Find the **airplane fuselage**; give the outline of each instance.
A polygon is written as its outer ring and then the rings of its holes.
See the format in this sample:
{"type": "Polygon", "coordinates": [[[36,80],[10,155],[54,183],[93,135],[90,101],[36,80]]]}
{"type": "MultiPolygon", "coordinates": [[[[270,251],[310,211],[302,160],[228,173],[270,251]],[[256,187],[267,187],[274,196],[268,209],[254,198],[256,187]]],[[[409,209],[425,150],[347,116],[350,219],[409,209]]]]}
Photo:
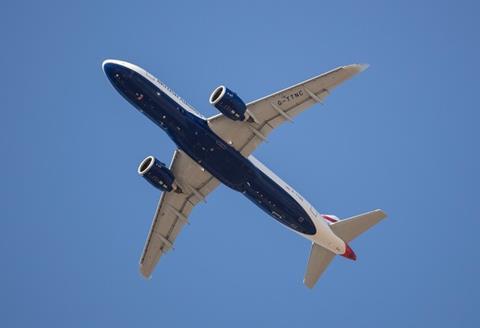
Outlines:
{"type": "Polygon", "coordinates": [[[118,92],[135,107],[166,132],[178,147],[202,167],[224,184],[233,189],[240,192],[269,215],[289,228],[324,246],[338,254],[345,252],[345,243],[333,234],[330,229],[313,207],[305,201],[299,201],[300,196],[287,185],[281,185],[276,177],[269,174],[267,169],[262,169],[256,161],[245,157],[211,130],[206,120],[197,113],[192,107],[160,81],[139,67],[126,63],[122,65],[107,62],[104,66],[104,71],[118,92]]]}

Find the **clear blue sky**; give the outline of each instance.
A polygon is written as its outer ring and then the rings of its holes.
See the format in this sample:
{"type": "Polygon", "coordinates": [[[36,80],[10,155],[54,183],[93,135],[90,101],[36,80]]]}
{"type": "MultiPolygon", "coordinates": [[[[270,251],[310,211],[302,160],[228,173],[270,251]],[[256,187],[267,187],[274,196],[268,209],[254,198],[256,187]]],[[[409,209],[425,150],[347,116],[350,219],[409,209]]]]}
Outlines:
{"type": "Polygon", "coordinates": [[[478,327],[479,289],[479,122],[479,4],[475,1],[278,1],[263,2],[231,1],[79,1],[3,1],[0,5],[1,65],[0,176],[0,327],[300,327],[426,327],[478,327]],[[162,259],[151,281],[146,281],[138,274],[138,262],[159,194],[136,174],[137,164],[150,153],[168,163],[175,147],[164,133],[134,109],[114,91],[101,70],[101,62],[108,57],[139,63],[208,116],[216,112],[208,103],[209,94],[218,84],[226,84],[249,101],[340,65],[360,62],[372,64],[368,70],[334,91],[324,106],[313,107],[292,124],[281,127],[254,154],[306,197],[319,211],[345,217],[376,208],[386,209],[390,218],[351,244],[359,257],[356,263],[338,257],[312,292],[301,285],[310,243],[278,224],[241,196],[223,186],[214,191],[207,205],[197,206],[176,244],[176,250],[162,259]]]}

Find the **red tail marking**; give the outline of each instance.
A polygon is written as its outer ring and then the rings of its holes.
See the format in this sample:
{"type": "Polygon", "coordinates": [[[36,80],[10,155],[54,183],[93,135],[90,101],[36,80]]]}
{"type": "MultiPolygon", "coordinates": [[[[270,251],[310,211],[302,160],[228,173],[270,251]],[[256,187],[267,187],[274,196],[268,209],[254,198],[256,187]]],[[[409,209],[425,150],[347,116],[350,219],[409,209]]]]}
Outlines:
{"type": "Polygon", "coordinates": [[[341,255],[347,258],[355,261],[357,258],[355,253],[348,244],[344,244],[346,245],[345,253],[341,255]]]}
{"type": "Polygon", "coordinates": [[[337,222],[337,220],[327,215],[322,215],[322,217],[328,221],[333,222],[331,223],[337,222]]]}

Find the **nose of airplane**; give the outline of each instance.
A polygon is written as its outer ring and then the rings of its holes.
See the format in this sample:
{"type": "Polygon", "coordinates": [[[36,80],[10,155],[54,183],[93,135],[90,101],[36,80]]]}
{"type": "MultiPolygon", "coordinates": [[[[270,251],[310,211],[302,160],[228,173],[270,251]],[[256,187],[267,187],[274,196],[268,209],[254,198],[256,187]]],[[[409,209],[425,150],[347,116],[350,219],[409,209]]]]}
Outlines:
{"type": "Polygon", "coordinates": [[[108,59],[103,61],[102,66],[103,71],[112,82],[127,78],[131,77],[136,68],[136,66],[127,62],[119,60],[112,59],[108,59]]]}
{"type": "Polygon", "coordinates": [[[116,65],[117,65],[114,60],[108,59],[106,60],[104,60],[102,64],[102,69],[107,76],[111,75],[112,72],[116,65]]]}

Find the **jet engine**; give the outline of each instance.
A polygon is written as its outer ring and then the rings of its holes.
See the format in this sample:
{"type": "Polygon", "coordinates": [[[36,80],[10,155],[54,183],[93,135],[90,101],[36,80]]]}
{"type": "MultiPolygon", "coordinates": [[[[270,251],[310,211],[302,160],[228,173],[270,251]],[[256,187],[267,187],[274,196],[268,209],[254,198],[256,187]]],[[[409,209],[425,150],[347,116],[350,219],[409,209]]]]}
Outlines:
{"type": "Polygon", "coordinates": [[[216,108],[222,113],[229,118],[235,121],[239,120],[244,121],[246,118],[246,106],[242,99],[234,92],[222,85],[214,90],[211,95],[209,100],[210,104],[216,108]]]}
{"type": "Polygon", "coordinates": [[[164,164],[152,156],[148,156],[141,162],[138,168],[138,173],[142,176],[152,185],[156,188],[161,190],[169,192],[176,188],[174,175],[164,164]]]}

